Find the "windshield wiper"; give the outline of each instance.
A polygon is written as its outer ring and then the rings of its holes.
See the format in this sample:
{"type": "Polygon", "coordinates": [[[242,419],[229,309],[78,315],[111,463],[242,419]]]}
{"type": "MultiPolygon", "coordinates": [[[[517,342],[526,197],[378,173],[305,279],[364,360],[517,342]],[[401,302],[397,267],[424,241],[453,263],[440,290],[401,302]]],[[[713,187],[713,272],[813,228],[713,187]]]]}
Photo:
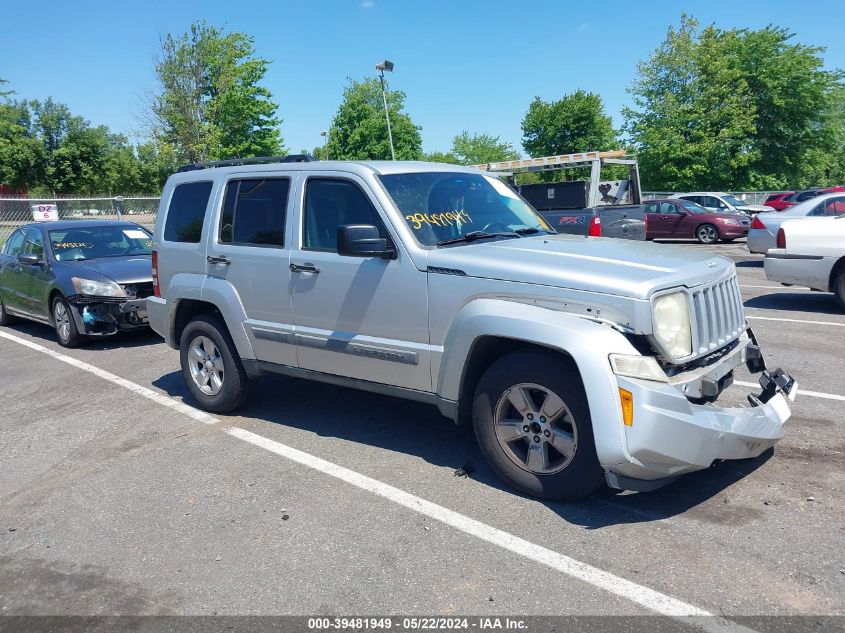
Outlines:
{"type": "Polygon", "coordinates": [[[552,232],[546,230],[540,229],[533,227],[527,227],[525,228],[518,229],[514,231],[514,232],[522,236],[529,235],[533,235],[539,233],[543,233],[552,234],[552,232]]]}
{"type": "Polygon", "coordinates": [[[440,246],[458,243],[470,243],[477,240],[493,238],[502,236],[509,237],[519,237],[519,233],[515,232],[494,232],[490,233],[482,231],[472,231],[464,235],[453,238],[438,241],[436,245],[440,246]]]}

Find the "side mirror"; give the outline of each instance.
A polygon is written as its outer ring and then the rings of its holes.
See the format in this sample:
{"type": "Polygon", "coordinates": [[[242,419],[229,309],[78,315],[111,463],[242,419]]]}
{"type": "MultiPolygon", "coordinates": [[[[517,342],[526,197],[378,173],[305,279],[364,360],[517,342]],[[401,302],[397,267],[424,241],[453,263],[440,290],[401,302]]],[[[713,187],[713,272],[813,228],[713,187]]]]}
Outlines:
{"type": "Polygon", "coordinates": [[[37,255],[31,254],[19,254],[17,257],[20,264],[30,266],[34,266],[39,265],[43,263],[41,258],[37,255]]]}
{"type": "Polygon", "coordinates": [[[393,260],[396,256],[396,251],[389,246],[386,238],[380,236],[378,230],[375,225],[353,224],[337,226],[337,251],[339,255],[358,257],[379,257],[393,260]]]}

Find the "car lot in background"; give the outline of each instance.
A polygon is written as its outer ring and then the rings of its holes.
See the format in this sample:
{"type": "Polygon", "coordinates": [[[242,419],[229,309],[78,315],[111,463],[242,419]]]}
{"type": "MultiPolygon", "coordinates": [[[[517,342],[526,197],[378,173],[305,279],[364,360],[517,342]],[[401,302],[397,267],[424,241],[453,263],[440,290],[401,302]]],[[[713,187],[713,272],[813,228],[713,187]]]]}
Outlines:
{"type": "MultiPolygon", "coordinates": [[[[5,583],[0,601],[6,613],[62,613],[70,604],[83,613],[209,614],[221,603],[227,614],[300,614],[306,604],[323,613],[404,613],[549,614],[634,616],[649,613],[630,596],[656,593],[720,616],[717,627],[729,616],[841,614],[845,609],[845,534],[845,462],[842,444],[842,412],[845,405],[845,316],[831,295],[767,282],[759,255],[749,255],[742,240],[708,246],[691,241],[681,247],[734,258],[748,318],[771,366],[793,367],[801,389],[781,443],[757,459],[721,463],[653,493],[618,494],[604,488],[582,503],[546,503],[523,497],[500,484],[479,453],[471,430],[438,417],[425,405],[329,385],[271,376],[258,383],[251,404],[237,415],[213,417],[196,411],[178,372],[178,355],[152,333],[97,341],[82,349],[63,350],[43,326],[22,321],[0,329],[0,401],[4,422],[0,430],[4,467],[0,473],[0,562],[5,583]],[[534,546],[543,547],[544,561],[563,560],[557,569],[524,556],[534,546]],[[635,583],[627,598],[605,589],[635,583]],[[566,570],[589,564],[579,578],[566,570]],[[604,589],[590,583],[607,576],[604,589]]],[[[734,406],[745,406],[748,387],[738,384],[722,394],[734,406]]],[[[770,620],[742,623],[761,632],[770,620]]],[[[736,383],[754,382],[744,371],[736,374],[736,383]]]]}
{"type": "Polygon", "coordinates": [[[647,239],[697,239],[700,243],[709,244],[720,240],[729,241],[746,236],[751,222],[745,217],[727,213],[714,213],[689,200],[681,199],[658,199],[644,201],[647,217],[647,239]]]}
{"type": "Polygon", "coordinates": [[[750,204],[726,192],[691,192],[689,193],[680,193],[670,196],[671,199],[683,199],[691,201],[703,207],[709,211],[717,213],[724,213],[743,214],[749,216],[758,213],[772,210],[770,206],[750,204]]]}
{"type": "Polygon", "coordinates": [[[60,345],[74,348],[90,337],[108,336],[117,332],[147,326],[146,297],[152,295],[151,236],[147,230],[133,223],[117,221],[78,221],[74,220],[28,224],[13,232],[0,251],[0,324],[5,325],[20,317],[54,326],[60,345]]]}
{"type": "Polygon", "coordinates": [[[804,218],[811,219],[837,215],[845,213],[845,194],[830,193],[811,197],[799,204],[789,208],[785,211],[759,214],[752,219],[747,241],[749,252],[764,254],[771,248],[776,248],[776,236],[781,224],[790,219],[804,218]]]}
{"type": "Polygon", "coordinates": [[[766,198],[765,205],[777,211],[781,211],[795,204],[786,199],[797,193],[793,191],[785,191],[787,192],[774,193],[766,198]]]}
{"type": "Polygon", "coordinates": [[[840,305],[845,309],[845,213],[836,217],[821,218],[813,222],[797,219],[784,222],[778,231],[777,240],[777,248],[769,249],[764,263],[766,275],[769,280],[790,285],[806,286],[817,290],[833,292],[840,305]]]}

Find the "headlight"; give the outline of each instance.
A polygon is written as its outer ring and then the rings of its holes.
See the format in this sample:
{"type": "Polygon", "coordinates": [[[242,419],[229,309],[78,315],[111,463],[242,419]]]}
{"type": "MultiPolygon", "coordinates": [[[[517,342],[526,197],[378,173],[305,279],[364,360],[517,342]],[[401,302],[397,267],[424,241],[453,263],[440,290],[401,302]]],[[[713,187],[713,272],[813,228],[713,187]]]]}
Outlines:
{"type": "Polygon", "coordinates": [[[729,224],[733,225],[740,224],[740,220],[733,218],[718,218],[718,221],[724,224],[729,224]]]}
{"type": "Polygon", "coordinates": [[[686,294],[681,291],[656,297],[653,302],[653,313],[654,335],[668,353],[674,358],[682,358],[691,354],[692,349],[690,319],[688,299],[686,294]]]}
{"type": "Polygon", "coordinates": [[[83,295],[103,297],[127,297],[125,292],[116,282],[105,282],[73,277],[72,280],[73,285],[77,292],[83,295]]]}

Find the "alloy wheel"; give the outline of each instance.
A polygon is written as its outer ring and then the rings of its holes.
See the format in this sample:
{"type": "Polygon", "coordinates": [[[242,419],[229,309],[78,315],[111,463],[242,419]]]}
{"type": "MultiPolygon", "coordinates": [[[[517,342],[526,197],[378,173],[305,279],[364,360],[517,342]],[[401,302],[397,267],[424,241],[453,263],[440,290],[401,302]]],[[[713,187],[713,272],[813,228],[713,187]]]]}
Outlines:
{"type": "Polygon", "coordinates": [[[494,410],[494,422],[496,438],[507,456],[518,466],[532,473],[546,475],[562,471],[571,463],[576,453],[578,437],[576,422],[569,408],[557,394],[545,387],[532,383],[520,383],[505,391],[499,399],[494,410]]]}
{"type": "Polygon", "coordinates": [[[698,237],[701,242],[709,244],[714,242],[718,240],[718,234],[714,226],[708,225],[704,225],[698,229],[698,237]]]}
{"type": "Polygon", "coordinates": [[[58,335],[62,341],[68,341],[71,333],[70,316],[64,303],[60,300],[56,300],[54,306],[54,317],[55,327],[58,335]]]}
{"type": "Polygon", "coordinates": [[[206,395],[217,395],[223,387],[224,375],[224,366],[223,359],[215,343],[209,338],[205,336],[197,336],[191,341],[188,354],[190,374],[196,386],[206,395]]]}

